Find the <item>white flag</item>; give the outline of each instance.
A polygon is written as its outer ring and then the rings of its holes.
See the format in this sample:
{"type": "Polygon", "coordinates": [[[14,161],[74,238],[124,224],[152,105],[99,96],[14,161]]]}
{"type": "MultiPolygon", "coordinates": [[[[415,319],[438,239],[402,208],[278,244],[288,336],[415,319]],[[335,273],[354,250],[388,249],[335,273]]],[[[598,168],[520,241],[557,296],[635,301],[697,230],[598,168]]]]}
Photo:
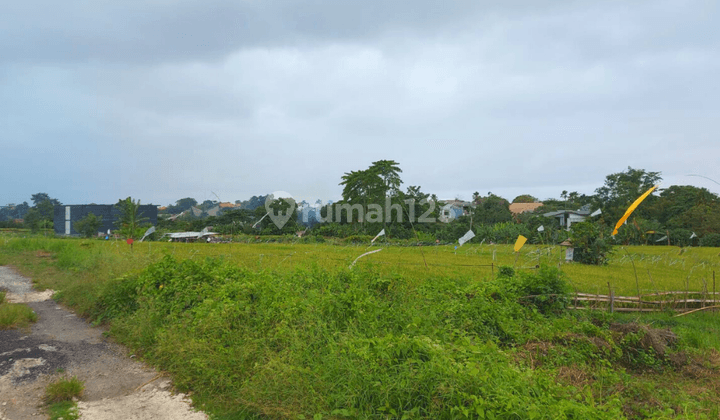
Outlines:
{"type": "Polygon", "coordinates": [[[695,232],[692,232],[692,234],[690,238],[691,239],[696,238],[697,236],[695,232]]]}
{"type": "Polygon", "coordinates": [[[539,232],[543,232],[544,230],[544,226],[542,225],[538,227],[537,230],[539,232]]]}
{"type": "Polygon", "coordinates": [[[468,241],[472,239],[475,235],[473,231],[471,230],[470,230],[460,238],[458,240],[460,246],[461,246],[468,241]]]}
{"type": "Polygon", "coordinates": [[[155,232],[155,226],[151,226],[144,234],[142,238],[141,238],[139,242],[141,242],[149,235],[155,232]]]}
{"type": "Polygon", "coordinates": [[[371,241],[371,243],[375,243],[373,242],[379,237],[385,235],[385,232],[384,227],[371,241]]]}
{"type": "Polygon", "coordinates": [[[668,237],[666,236],[664,236],[655,241],[656,242],[660,242],[666,240],[667,240],[668,237]]]}
{"type": "Polygon", "coordinates": [[[111,234],[111,230],[109,229],[108,228],[107,234],[110,235],[111,234]]]}
{"type": "Polygon", "coordinates": [[[602,213],[601,210],[602,209],[598,209],[589,215],[591,216],[589,217],[594,217],[600,215],[602,213]]]}

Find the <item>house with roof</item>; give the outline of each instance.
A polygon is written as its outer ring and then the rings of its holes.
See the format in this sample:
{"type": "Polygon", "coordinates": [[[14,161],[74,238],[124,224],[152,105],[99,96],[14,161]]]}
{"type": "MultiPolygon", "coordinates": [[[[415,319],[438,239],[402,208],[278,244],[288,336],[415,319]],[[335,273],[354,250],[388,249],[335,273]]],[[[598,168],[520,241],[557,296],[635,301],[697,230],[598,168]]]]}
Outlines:
{"type": "Polygon", "coordinates": [[[443,223],[448,223],[453,220],[458,218],[461,216],[469,214],[469,212],[473,204],[469,202],[455,199],[456,200],[440,200],[438,203],[442,205],[440,209],[438,220],[443,223]]]}
{"type": "Polygon", "coordinates": [[[577,210],[560,210],[549,212],[543,214],[544,217],[552,217],[558,219],[561,227],[563,227],[567,230],[570,230],[572,224],[586,220],[590,215],[591,211],[589,206],[584,206],[577,210]]]}

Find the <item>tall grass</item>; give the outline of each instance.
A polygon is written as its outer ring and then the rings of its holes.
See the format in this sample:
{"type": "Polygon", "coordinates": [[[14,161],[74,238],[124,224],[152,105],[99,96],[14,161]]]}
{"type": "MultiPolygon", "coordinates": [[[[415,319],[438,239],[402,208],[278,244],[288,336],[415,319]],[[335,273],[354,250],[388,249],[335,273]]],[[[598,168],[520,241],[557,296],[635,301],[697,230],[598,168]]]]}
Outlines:
{"type": "MultiPolygon", "coordinates": [[[[638,279],[641,288],[672,287],[677,279],[685,281],[690,267],[694,276],[710,276],[717,263],[713,250],[642,247],[627,247],[628,252],[616,253],[607,268],[560,264],[561,248],[526,245],[517,257],[508,246],[423,247],[385,247],[348,268],[352,260],[372,247],[317,244],[206,244],[140,243],[131,248],[119,241],[9,239],[0,253],[35,277],[39,287],[53,287],[63,300],[97,322],[107,322],[116,338],[173,375],[179,387],[193,391],[196,402],[220,418],[450,418],[694,418],[716,417],[718,399],[711,393],[694,394],[684,387],[683,371],[667,357],[644,349],[641,335],[619,335],[607,329],[610,324],[632,320],[615,314],[564,314],[564,292],[575,289],[588,292],[611,281],[617,292],[635,293],[634,270],[651,269],[653,281],[638,279]],[[521,295],[558,294],[554,299],[526,300],[521,295]],[[632,373],[650,371],[658,378],[632,373]],[[637,403],[636,399],[650,396],[656,399],[637,403]]],[[[720,327],[712,314],[674,318],[660,314],[648,319],[657,325],[674,327],[681,339],[671,351],[705,354],[715,348],[720,327]]]]}

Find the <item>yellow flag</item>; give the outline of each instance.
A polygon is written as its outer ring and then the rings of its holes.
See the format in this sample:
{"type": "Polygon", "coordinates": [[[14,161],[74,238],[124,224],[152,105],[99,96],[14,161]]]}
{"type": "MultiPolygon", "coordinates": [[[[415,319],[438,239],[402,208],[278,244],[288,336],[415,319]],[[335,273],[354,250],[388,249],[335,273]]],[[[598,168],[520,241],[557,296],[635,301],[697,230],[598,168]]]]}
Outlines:
{"type": "Polygon", "coordinates": [[[517,252],[521,249],[527,240],[527,238],[521,235],[519,235],[517,240],[514,246],[514,251],[517,252]]]}
{"type": "Polygon", "coordinates": [[[613,236],[617,234],[619,228],[627,219],[631,214],[645,198],[651,194],[659,185],[656,185],[652,187],[642,195],[628,208],[624,214],[619,220],[616,225],[612,234],[613,236]]]}

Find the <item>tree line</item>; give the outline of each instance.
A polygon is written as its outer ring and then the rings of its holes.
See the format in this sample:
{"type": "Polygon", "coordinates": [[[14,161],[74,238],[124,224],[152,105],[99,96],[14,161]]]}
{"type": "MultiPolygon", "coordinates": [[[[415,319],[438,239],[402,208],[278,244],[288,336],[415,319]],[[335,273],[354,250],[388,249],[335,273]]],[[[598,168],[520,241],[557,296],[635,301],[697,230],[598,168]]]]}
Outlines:
{"type": "MultiPolygon", "coordinates": [[[[609,240],[613,226],[633,201],[645,191],[662,180],[661,173],[629,167],[624,171],[607,175],[602,185],[591,195],[562,191],[557,198],[547,199],[534,211],[518,214],[510,212],[510,204],[539,202],[536,197],[525,193],[510,200],[489,192],[485,196],[476,191],[468,202],[449,206],[454,216],[444,220],[443,211],[449,208],[434,195],[423,191],[421,186],[410,185],[403,189],[402,171],[398,162],[391,160],[379,160],[364,169],[353,170],[342,175],[339,184],[342,188],[342,200],[318,208],[303,202],[295,206],[292,216],[284,226],[278,227],[266,215],[265,196],[255,196],[243,202],[236,200],[237,207],[209,217],[206,212],[219,204],[210,200],[200,203],[190,197],[181,199],[164,211],[166,216],[159,219],[158,228],[167,231],[198,230],[211,225],[214,231],[225,234],[278,235],[303,233],[307,236],[367,239],[384,229],[388,238],[415,240],[426,243],[453,242],[472,228],[476,235],[472,242],[510,243],[521,234],[529,238],[531,243],[558,243],[571,238],[574,230],[594,231],[597,237],[609,240]],[[586,220],[590,227],[580,224],[568,232],[557,220],[543,215],[555,210],[577,210],[582,208],[602,211],[600,215],[586,220]],[[421,216],[436,223],[424,223],[419,220],[421,216]],[[200,209],[199,216],[187,209],[200,209]],[[183,213],[181,217],[168,217],[183,213]]],[[[612,239],[612,243],[624,244],[720,246],[720,197],[705,188],[674,185],[654,191],[642,204],[612,239]]],[[[26,203],[0,208],[0,227],[24,227],[36,230],[52,227],[53,207],[62,203],[45,193],[38,193],[31,196],[32,206],[26,203]],[[22,225],[15,224],[12,219],[23,219],[22,225]]],[[[271,208],[274,212],[286,211],[292,207],[288,201],[281,199],[274,202],[271,208]]],[[[115,204],[121,208],[132,208],[136,203],[129,197],[115,204]]],[[[137,232],[143,224],[128,229],[130,235],[137,236],[137,232]]],[[[100,221],[89,220],[88,232],[100,221]]]]}

